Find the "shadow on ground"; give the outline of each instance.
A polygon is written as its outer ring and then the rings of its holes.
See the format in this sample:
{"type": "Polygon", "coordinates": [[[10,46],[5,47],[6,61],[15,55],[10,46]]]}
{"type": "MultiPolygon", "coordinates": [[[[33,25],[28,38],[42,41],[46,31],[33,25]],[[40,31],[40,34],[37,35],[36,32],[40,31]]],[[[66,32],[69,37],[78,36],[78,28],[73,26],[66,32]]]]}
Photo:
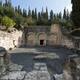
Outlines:
{"type": "Polygon", "coordinates": [[[30,72],[33,68],[34,63],[39,62],[43,62],[47,64],[48,69],[50,73],[55,73],[59,74],[63,72],[63,65],[65,61],[68,57],[69,55],[73,55],[74,53],[70,50],[66,48],[60,47],[62,48],[58,47],[60,48],[48,47],[38,47],[34,48],[18,48],[10,52],[11,54],[11,58],[12,62],[16,63],[20,65],[21,65],[25,66],[23,68],[23,70],[27,70],[25,71],[30,72]],[[42,59],[34,60],[34,57],[41,54],[43,55],[44,54],[51,54],[49,53],[54,54],[55,54],[59,56],[59,58],[49,59],[48,58],[42,59]]]}

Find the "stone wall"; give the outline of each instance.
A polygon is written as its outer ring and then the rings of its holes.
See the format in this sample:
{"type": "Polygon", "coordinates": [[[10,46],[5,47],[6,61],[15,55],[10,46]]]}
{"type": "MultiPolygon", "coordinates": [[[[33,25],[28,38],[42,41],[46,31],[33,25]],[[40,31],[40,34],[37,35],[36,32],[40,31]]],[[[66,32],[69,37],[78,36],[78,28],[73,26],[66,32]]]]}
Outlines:
{"type": "Polygon", "coordinates": [[[74,48],[74,45],[72,40],[70,39],[72,38],[67,37],[70,35],[66,35],[63,33],[67,33],[66,34],[68,33],[63,29],[65,28],[62,28],[59,24],[56,24],[52,25],[50,26],[52,27],[48,26],[49,28],[49,30],[46,30],[47,25],[46,27],[44,26],[36,26],[33,30],[32,26],[31,29],[29,26],[29,30],[27,27],[25,31],[26,34],[23,34],[27,37],[24,38],[25,42],[25,45],[29,46],[33,46],[31,47],[36,46],[61,46],[59,45],[64,46],[65,46],[69,48],[74,48]]]}
{"type": "Polygon", "coordinates": [[[74,48],[74,44],[71,38],[67,38],[69,37],[63,35],[63,38],[62,45],[67,47],[70,48],[74,48]]]}
{"type": "MultiPolygon", "coordinates": [[[[26,35],[25,41],[26,40],[26,43],[25,43],[27,46],[54,46],[54,45],[61,45],[62,42],[62,32],[61,32],[60,25],[57,24],[55,24],[51,26],[51,29],[49,31],[45,32],[46,28],[44,28],[44,26],[39,30],[39,32],[37,31],[35,33],[34,31],[30,31],[27,29],[27,31],[29,31],[26,35]],[[45,29],[45,30],[43,31],[43,29],[45,29]],[[41,31],[42,30],[42,31],[41,31]]],[[[37,30],[34,28],[34,30],[37,30]]],[[[26,33],[26,32],[25,33],[26,33]]]]}
{"type": "Polygon", "coordinates": [[[15,30],[15,31],[8,33],[9,32],[0,31],[0,46],[3,47],[8,50],[10,49],[14,49],[13,48],[21,46],[23,44],[22,35],[23,35],[22,31],[15,30]]]}

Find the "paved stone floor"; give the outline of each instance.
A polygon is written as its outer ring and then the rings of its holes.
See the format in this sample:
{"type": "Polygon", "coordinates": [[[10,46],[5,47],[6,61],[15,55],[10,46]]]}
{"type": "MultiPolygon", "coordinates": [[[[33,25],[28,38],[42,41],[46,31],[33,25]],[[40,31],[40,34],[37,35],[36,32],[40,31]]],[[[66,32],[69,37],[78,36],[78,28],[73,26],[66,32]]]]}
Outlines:
{"type": "Polygon", "coordinates": [[[18,48],[8,52],[11,53],[11,58],[12,62],[16,63],[17,64],[25,66],[23,68],[23,70],[27,70],[25,71],[29,72],[33,70],[33,64],[37,62],[42,62],[43,64],[43,62],[47,64],[48,70],[50,73],[51,74],[56,74],[54,73],[61,74],[63,71],[63,66],[62,66],[64,62],[68,57],[69,55],[73,55],[74,53],[70,50],[65,48],[61,48],[47,47],[40,47],[36,48],[18,48]],[[48,58],[42,59],[34,60],[34,57],[39,55],[43,55],[44,53],[45,55],[48,54],[46,55],[51,54],[51,55],[54,54],[59,57],[48,58]]]}

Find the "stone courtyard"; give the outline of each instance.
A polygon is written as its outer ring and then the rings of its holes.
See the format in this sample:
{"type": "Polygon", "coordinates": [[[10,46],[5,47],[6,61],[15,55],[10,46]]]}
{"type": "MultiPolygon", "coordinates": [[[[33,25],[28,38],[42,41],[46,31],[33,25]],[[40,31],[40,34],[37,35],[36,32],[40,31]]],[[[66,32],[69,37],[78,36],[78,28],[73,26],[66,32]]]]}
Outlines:
{"type": "MultiPolygon", "coordinates": [[[[18,48],[8,52],[11,54],[11,61],[16,64],[23,66],[23,68],[22,68],[20,73],[18,70],[19,73],[24,75],[24,77],[23,77],[24,79],[19,79],[22,80],[54,80],[54,75],[56,79],[57,80],[66,80],[61,78],[63,78],[63,65],[67,59],[71,56],[77,57],[78,55],[72,52],[72,50],[62,47],[55,48],[49,47],[36,47],[32,48],[18,48]]],[[[15,80],[17,80],[16,78],[15,80]]]]}

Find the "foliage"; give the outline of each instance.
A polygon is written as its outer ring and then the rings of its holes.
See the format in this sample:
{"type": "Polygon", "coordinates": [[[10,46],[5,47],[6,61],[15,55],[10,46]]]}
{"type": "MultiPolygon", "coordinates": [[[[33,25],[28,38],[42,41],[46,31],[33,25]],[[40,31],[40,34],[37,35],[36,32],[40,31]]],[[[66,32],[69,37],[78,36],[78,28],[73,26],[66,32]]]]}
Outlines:
{"type": "Polygon", "coordinates": [[[63,19],[61,22],[62,26],[69,30],[72,30],[73,28],[73,22],[71,20],[67,20],[63,19]]]}
{"type": "Polygon", "coordinates": [[[80,29],[80,0],[71,0],[73,6],[72,7],[72,11],[71,18],[75,26],[78,26],[80,29]]]}
{"type": "MultiPolygon", "coordinates": [[[[54,23],[62,23],[63,25],[68,24],[69,26],[71,22],[70,19],[70,14],[68,10],[67,11],[65,7],[64,11],[63,16],[61,12],[57,13],[53,13],[53,11],[52,9],[49,13],[47,6],[44,12],[43,7],[41,12],[37,12],[37,9],[36,8],[32,10],[31,11],[30,7],[27,9],[29,10],[27,10],[23,8],[23,11],[20,6],[19,4],[17,7],[13,7],[11,1],[12,0],[5,0],[5,2],[3,5],[1,1],[0,2],[0,23],[1,25],[1,21],[2,19],[2,24],[3,24],[5,23],[3,21],[5,16],[7,16],[8,21],[6,22],[9,22],[7,23],[12,22],[10,23],[9,27],[13,23],[14,23],[15,20],[16,25],[21,25],[25,26],[30,25],[50,25],[54,23]],[[61,20],[65,20],[67,22],[63,23],[65,22],[61,20]]],[[[17,27],[17,29],[21,28],[19,27],[21,26],[17,27]]],[[[7,25],[6,23],[5,25],[8,27],[7,25]]],[[[4,20],[6,21],[6,19],[4,20]]]]}
{"type": "Polygon", "coordinates": [[[2,16],[0,14],[0,23],[1,25],[2,16]]]}
{"type": "Polygon", "coordinates": [[[13,27],[15,24],[15,22],[10,18],[6,16],[4,16],[1,21],[2,25],[5,25],[8,30],[9,27],[13,27]]]}
{"type": "Polygon", "coordinates": [[[26,20],[27,24],[30,25],[35,25],[36,21],[33,19],[31,18],[33,17],[28,17],[26,20]]]}
{"type": "Polygon", "coordinates": [[[16,14],[14,19],[17,25],[18,24],[23,24],[24,19],[23,16],[22,16],[17,13],[16,14]]]}

